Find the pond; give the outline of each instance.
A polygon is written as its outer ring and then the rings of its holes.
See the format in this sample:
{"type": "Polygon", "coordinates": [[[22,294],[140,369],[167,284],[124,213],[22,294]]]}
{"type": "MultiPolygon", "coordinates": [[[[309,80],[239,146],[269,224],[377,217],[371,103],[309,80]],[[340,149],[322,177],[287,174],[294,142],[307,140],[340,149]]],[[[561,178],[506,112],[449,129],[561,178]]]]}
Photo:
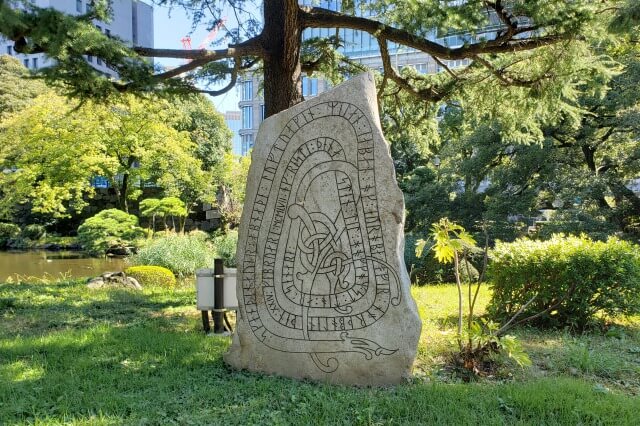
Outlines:
{"type": "Polygon", "coordinates": [[[63,276],[73,278],[96,276],[107,271],[120,271],[126,267],[125,259],[109,258],[91,258],[80,252],[68,251],[53,251],[36,250],[32,251],[0,251],[0,283],[5,282],[10,276],[15,279],[16,275],[41,278],[45,277],[56,278],[63,276]]]}

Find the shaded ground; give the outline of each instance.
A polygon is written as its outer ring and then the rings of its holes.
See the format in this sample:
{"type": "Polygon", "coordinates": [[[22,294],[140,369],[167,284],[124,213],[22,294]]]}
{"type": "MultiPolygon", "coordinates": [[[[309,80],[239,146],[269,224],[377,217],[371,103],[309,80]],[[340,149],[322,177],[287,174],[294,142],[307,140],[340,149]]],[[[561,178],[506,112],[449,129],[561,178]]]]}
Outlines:
{"type": "Polygon", "coordinates": [[[576,337],[564,332],[542,332],[524,329],[517,330],[535,365],[526,371],[506,364],[496,378],[471,384],[458,383],[442,369],[453,335],[456,301],[455,286],[438,286],[413,289],[424,323],[415,378],[412,383],[387,389],[358,389],[314,384],[227,370],[221,359],[230,339],[202,335],[199,313],[194,309],[195,294],[188,286],[174,290],[146,289],[141,294],[125,291],[88,291],[82,282],[27,284],[0,284],[0,424],[32,423],[45,424],[401,424],[638,424],[640,413],[640,317],[621,321],[606,331],[576,337]]]}

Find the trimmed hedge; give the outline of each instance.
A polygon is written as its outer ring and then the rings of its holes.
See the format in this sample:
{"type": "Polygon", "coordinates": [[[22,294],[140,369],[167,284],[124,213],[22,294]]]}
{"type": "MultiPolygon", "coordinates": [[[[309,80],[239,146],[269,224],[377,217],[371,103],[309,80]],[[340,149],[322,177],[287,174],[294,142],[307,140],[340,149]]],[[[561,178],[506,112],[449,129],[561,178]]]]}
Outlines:
{"type": "Polygon", "coordinates": [[[168,269],[163,267],[150,265],[148,266],[133,266],[125,269],[124,274],[137,280],[141,285],[146,286],[174,287],[176,284],[176,278],[172,272],[168,269]]]}
{"type": "Polygon", "coordinates": [[[612,237],[605,242],[592,240],[585,236],[578,237],[559,234],[546,241],[535,241],[527,239],[519,239],[511,243],[498,242],[493,250],[487,275],[493,286],[493,295],[488,308],[490,315],[501,320],[509,318],[517,312],[535,295],[535,300],[525,308],[519,318],[524,318],[542,311],[560,302],[558,306],[536,319],[534,323],[543,326],[583,329],[600,314],[612,315],[640,313],[640,251],[638,246],[612,237]]]}

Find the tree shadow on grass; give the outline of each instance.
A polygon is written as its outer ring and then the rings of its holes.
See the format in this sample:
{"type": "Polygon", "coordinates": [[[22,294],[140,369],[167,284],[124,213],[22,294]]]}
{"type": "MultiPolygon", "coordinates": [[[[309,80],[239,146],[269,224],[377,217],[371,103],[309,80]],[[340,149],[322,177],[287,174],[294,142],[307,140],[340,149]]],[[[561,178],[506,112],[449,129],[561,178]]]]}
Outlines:
{"type": "Polygon", "coordinates": [[[191,305],[191,298],[188,293],[177,297],[171,297],[170,290],[166,293],[158,292],[146,293],[122,289],[88,290],[83,283],[60,283],[51,285],[33,284],[16,284],[0,286],[0,316],[3,326],[0,332],[0,337],[29,336],[39,335],[57,330],[82,329],[100,324],[121,326],[135,324],[146,321],[167,322],[160,313],[171,308],[193,308],[193,314],[196,315],[195,304],[191,305]]]}

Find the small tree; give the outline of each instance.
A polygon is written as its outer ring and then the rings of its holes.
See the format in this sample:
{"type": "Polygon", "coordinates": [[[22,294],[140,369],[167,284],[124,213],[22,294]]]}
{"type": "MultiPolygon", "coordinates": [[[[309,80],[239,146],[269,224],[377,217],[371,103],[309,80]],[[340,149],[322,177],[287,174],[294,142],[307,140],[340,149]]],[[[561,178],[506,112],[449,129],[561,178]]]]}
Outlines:
{"type": "MultiPolygon", "coordinates": [[[[180,227],[180,231],[183,232],[184,230],[184,226],[188,212],[185,203],[176,197],[167,197],[160,200],[160,205],[159,207],[163,213],[165,218],[167,216],[171,216],[172,226],[173,231],[176,232],[176,226],[175,219],[178,218],[178,223],[180,227]]],[[[165,229],[167,229],[166,219],[165,221],[165,229]]]]}
{"type": "Polygon", "coordinates": [[[140,213],[142,217],[151,217],[151,222],[149,228],[152,232],[152,234],[155,233],[155,221],[157,216],[164,217],[164,212],[161,207],[161,200],[156,198],[149,198],[141,201],[139,206],[140,208],[140,213]]]}
{"type": "MultiPolygon", "coordinates": [[[[492,354],[503,352],[521,366],[527,366],[532,363],[514,336],[504,334],[512,321],[508,321],[503,328],[491,321],[482,321],[477,319],[474,311],[481,285],[483,281],[488,261],[488,235],[485,228],[485,246],[482,250],[476,245],[476,241],[462,226],[451,221],[446,217],[432,225],[431,236],[433,240],[432,248],[435,256],[440,263],[454,263],[454,272],[458,294],[458,312],[457,333],[456,337],[459,350],[459,363],[467,370],[477,373],[481,372],[482,365],[492,354]],[[483,253],[483,266],[479,274],[474,278],[471,269],[470,260],[471,254],[483,253]],[[463,281],[467,285],[468,293],[468,307],[466,329],[464,324],[463,281]]],[[[416,244],[416,255],[421,258],[427,241],[421,239],[416,244]]]]}

